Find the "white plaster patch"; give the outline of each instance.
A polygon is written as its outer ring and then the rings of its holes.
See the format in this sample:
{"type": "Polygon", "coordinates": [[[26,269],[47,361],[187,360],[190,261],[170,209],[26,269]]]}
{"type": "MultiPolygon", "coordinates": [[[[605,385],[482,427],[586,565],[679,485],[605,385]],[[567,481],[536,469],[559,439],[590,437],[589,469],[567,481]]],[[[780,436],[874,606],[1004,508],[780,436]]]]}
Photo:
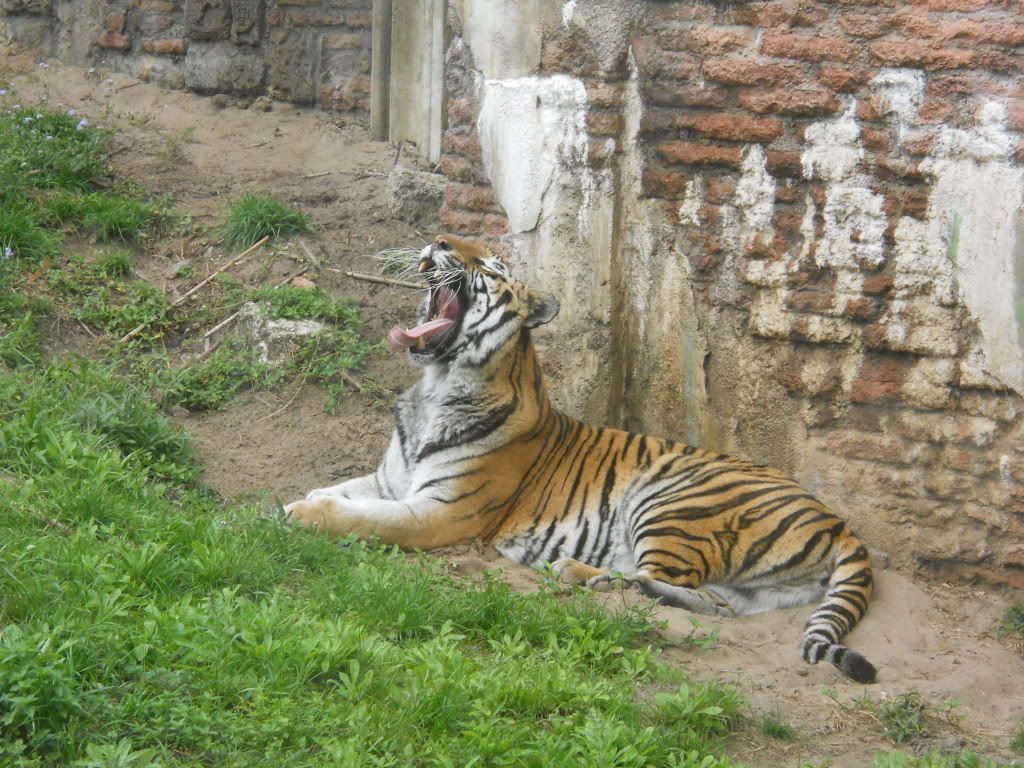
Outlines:
{"type": "Polygon", "coordinates": [[[571,23],[576,7],[577,0],[569,0],[563,4],[561,11],[562,27],[566,27],[571,23]]]}
{"type": "Polygon", "coordinates": [[[976,366],[1018,392],[1024,392],[1024,335],[1014,306],[1021,298],[1024,275],[1016,274],[1017,220],[1024,207],[1024,170],[1012,161],[1013,138],[1005,128],[1005,107],[992,101],[979,108],[974,129],[964,130],[944,126],[939,129],[932,154],[922,162],[921,169],[933,177],[926,220],[901,219],[896,234],[897,290],[907,297],[930,290],[942,305],[952,305],[957,295],[979,324],[983,361],[976,366]]]}
{"type": "Polygon", "coordinates": [[[772,236],[771,224],[774,204],[776,182],[767,170],[765,153],[761,144],[753,144],[745,152],[741,167],[741,174],[732,202],[722,211],[722,226],[723,236],[743,253],[758,236],[772,236]]]}
{"type": "Polygon", "coordinates": [[[864,266],[871,268],[877,267],[884,259],[883,238],[887,223],[883,210],[883,197],[871,191],[869,177],[858,168],[865,152],[860,140],[860,128],[854,117],[856,103],[851,101],[844,113],[834,120],[818,122],[809,126],[805,133],[807,145],[802,155],[803,172],[806,179],[818,179],[826,183],[826,201],[822,211],[824,232],[816,248],[815,259],[818,265],[854,269],[864,266]]]}
{"type": "Polygon", "coordinates": [[[700,224],[699,213],[705,197],[705,189],[703,177],[699,172],[686,186],[683,200],[679,208],[678,212],[681,223],[696,227],[700,224]]]}
{"type": "Polygon", "coordinates": [[[899,68],[884,68],[871,80],[871,86],[880,98],[883,114],[895,116],[899,122],[906,124],[912,122],[916,116],[923,98],[925,83],[924,73],[919,70],[899,68]]]}
{"type": "Polygon", "coordinates": [[[585,199],[581,217],[582,224],[595,183],[586,163],[588,143],[585,122],[588,101],[583,82],[559,73],[549,77],[530,77],[505,80],[485,80],[482,85],[482,102],[478,123],[484,165],[499,200],[507,214],[511,231],[518,234],[536,229],[544,208],[544,200],[559,170],[572,167],[578,175],[585,199]]]}

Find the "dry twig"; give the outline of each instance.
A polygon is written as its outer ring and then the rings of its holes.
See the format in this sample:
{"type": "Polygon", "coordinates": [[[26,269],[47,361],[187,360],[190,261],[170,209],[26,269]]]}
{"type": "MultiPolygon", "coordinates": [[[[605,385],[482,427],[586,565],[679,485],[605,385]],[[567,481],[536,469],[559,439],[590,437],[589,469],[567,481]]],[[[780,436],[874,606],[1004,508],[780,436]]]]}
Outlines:
{"type": "Polygon", "coordinates": [[[427,285],[361,273],[331,268],[329,267],[323,267],[329,271],[343,274],[354,279],[388,285],[418,290],[422,290],[428,287],[427,285]]]}

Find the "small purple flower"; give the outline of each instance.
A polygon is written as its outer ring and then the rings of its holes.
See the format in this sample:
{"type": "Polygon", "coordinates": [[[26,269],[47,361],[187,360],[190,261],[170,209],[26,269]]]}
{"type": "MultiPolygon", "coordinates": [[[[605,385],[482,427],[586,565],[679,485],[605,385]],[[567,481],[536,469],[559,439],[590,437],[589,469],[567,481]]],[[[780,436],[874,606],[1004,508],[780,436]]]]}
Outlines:
{"type": "Polygon", "coordinates": [[[89,124],[87,118],[82,118],[77,125],[76,128],[77,131],[83,131],[89,124]]]}
{"type": "Polygon", "coordinates": [[[79,113],[74,109],[70,109],[66,112],[68,116],[75,116],[79,113]]]}
{"type": "Polygon", "coordinates": [[[0,88],[0,97],[5,97],[9,91],[5,88],[0,88]]]}
{"type": "Polygon", "coordinates": [[[11,259],[13,256],[13,251],[10,246],[6,246],[4,249],[3,255],[5,259],[11,259]]]}
{"type": "Polygon", "coordinates": [[[50,66],[50,64],[44,61],[38,63],[40,64],[38,65],[40,69],[48,69],[50,66]]]}

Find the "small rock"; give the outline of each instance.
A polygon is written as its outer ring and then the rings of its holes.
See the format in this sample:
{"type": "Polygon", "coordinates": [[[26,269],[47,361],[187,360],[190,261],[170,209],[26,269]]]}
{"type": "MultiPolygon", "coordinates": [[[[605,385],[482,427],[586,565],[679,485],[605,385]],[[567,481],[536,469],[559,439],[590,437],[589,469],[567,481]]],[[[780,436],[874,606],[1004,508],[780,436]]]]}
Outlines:
{"type": "Polygon", "coordinates": [[[176,279],[186,275],[191,271],[191,266],[187,260],[178,260],[171,264],[165,272],[164,276],[169,279],[176,279]]]}
{"type": "Polygon", "coordinates": [[[216,108],[221,109],[226,108],[229,104],[229,98],[226,94],[218,93],[212,97],[212,103],[216,108]]]}
{"type": "Polygon", "coordinates": [[[241,110],[248,110],[252,103],[249,99],[245,98],[240,98],[235,102],[235,106],[241,110]]]}
{"type": "Polygon", "coordinates": [[[272,110],[273,106],[272,100],[266,96],[261,96],[255,100],[252,106],[257,110],[263,112],[268,112],[272,110]]]}
{"type": "Polygon", "coordinates": [[[944,749],[950,751],[957,751],[963,748],[965,744],[965,741],[963,737],[958,735],[954,735],[945,739],[943,743],[944,749]]]}
{"type": "Polygon", "coordinates": [[[804,677],[808,676],[809,670],[803,667],[799,667],[795,669],[795,673],[799,676],[804,677]]]}
{"type": "Polygon", "coordinates": [[[279,365],[286,361],[302,339],[321,334],[326,328],[323,324],[315,321],[305,320],[270,319],[258,304],[250,302],[242,305],[237,322],[238,329],[246,340],[258,353],[262,362],[272,365],[279,365]]]}
{"type": "Polygon", "coordinates": [[[312,281],[302,276],[297,276],[291,280],[291,285],[299,288],[310,289],[316,288],[316,284],[312,281]]]}
{"type": "Polygon", "coordinates": [[[432,223],[436,224],[444,197],[447,180],[444,175],[406,169],[396,165],[388,175],[387,182],[388,210],[392,216],[407,223],[428,226],[432,223]]]}

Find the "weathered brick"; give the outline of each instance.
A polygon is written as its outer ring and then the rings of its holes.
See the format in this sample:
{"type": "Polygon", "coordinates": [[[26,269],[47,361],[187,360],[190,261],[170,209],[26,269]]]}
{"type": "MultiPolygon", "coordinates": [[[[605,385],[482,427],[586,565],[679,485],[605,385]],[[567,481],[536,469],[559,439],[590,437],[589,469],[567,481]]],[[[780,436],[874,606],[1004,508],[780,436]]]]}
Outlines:
{"type": "Polygon", "coordinates": [[[710,138],[750,142],[770,142],[782,135],[785,127],[778,118],[758,118],[743,114],[712,112],[684,114],[679,119],[680,125],[710,138]]]}
{"type": "Polygon", "coordinates": [[[366,34],[359,32],[343,32],[327,34],[324,38],[324,44],[328,49],[343,50],[359,49],[369,45],[369,40],[366,34]]]}
{"type": "Polygon", "coordinates": [[[658,155],[665,161],[669,163],[709,166],[739,167],[741,158],[741,148],[737,146],[730,146],[712,145],[681,141],[659,144],[656,149],[658,155]]]}
{"type": "Polygon", "coordinates": [[[965,68],[974,65],[976,57],[974,51],[957,48],[934,48],[920,43],[903,41],[899,42],[880,41],[869,44],[869,49],[876,60],[887,66],[914,67],[923,67],[934,70],[965,68]]]}
{"type": "Polygon", "coordinates": [[[445,195],[445,204],[452,209],[461,209],[473,211],[501,213],[502,209],[496,201],[492,187],[486,186],[481,186],[457,183],[449,183],[446,188],[445,195]]]}
{"type": "Polygon", "coordinates": [[[657,33],[656,38],[661,46],[671,50],[693,52],[705,56],[711,56],[738,51],[751,45],[754,39],[754,30],[748,27],[700,27],[696,28],[667,28],[657,33]]]}
{"type": "Polygon", "coordinates": [[[819,68],[818,79],[821,84],[840,92],[854,92],[870,80],[874,73],[870,69],[856,67],[823,65],[819,68]]]}
{"type": "Polygon", "coordinates": [[[825,441],[825,450],[834,455],[855,459],[901,465],[917,463],[925,456],[930,454],[928,447],[915,443],[909,443],[895,437],[866,433],[841,430],[837,430],[828,435],[825,441]]]}
{"type": "Polygon", "coordinates": [[[144,40],[142,46],[144,51],[155,54],[168,55],[182,55],[186,53],[188,45],[187,41],[182,38],[166,38],[162,39],[148,39],[144,40]]]}
{"type": "Polygon", "coordinates": [[[850,398],[852,402],[863,403],[876,403],[898,400],[909,368],[908,362],[895,356],[867,354],[851,384],[850,398]]]}
{"type": "Polygon", "coordinates": [[[139,10],[146,12],[173,13],[178,10],[178,4],[170,0],[140,0],[139,5],[139,10]]]}
{"type": "Polygon", "coordinates": [[[587,113],[585,120],[587,130],[589,135],[598,137],[615,136],[621,132],[623,124],[623,117],[621,112],[592,112],[587,113]]]}
{"type": "Polygon", "coordinates": [[[359,29],[368,29],[371,27],[372,19],[370,12],[354,12],[346,13],[344,17],[344,23],[347,27],[359,29]]]}
{"type": "Polygon", "coordinates": [[[109,14],[104,19],[104,25],[105,31],[118,33],[124,30],[125,17],[123,13],[119,14],[109,14]]]}
{"type": "Polygon", "coordinates": [[[922,8],[928,11],[949,12],[961,12],[968,13],[989,8],[1005,8],[1003,0],[908,0],[911,4],[922,8]]]}
{"type": "Polygon", "coordinates": [[[826,91],[805,89],[776,88],[772,89],[749,89],[739,92],[739,103],[753,112],[797,115],[804,116],[820,116],[832,114],[839,108],[839,101],[835,95],[826,91]]]}
{"type": "Polygon", "coordinates": [[[854,59],[858,51],[857,47],[840,37],[828,36],[813,36],[770,31],[765,31],[761,39],[760,49],[763,54],[780,57],[816,61],[833,60],[844,61],[854,59]]]}
{"type": "Polygon", "coordinates": [[[633,48],[637,65],[640,71],[649,76],[680,80],[687,80],[693,78],[699,70],[699,63],[697,58],[690,54],[664,50],[658,47],[654,40],[644,37],[636,41],[633,48]]]}
{"type": "Polygon", "coordinates": [[[803,70],[798,66],[766,63],[751,58],[741,57],[710,58],[703,62],[703,74],[706,79],[730,85],[765,86],[797,83],[803,76],[803,70]]]}
{"type": "Polygon", "coordinates": [[[664,81],[654,81],[644,88],[647,102],[655,106],[686,106],[722,108],[728,105],[733,97],[730,90],[713,86],[668,83],[664,81]]]}
{"type": "Polygon", "coordinates": [[[642,178],[642,193],[647,196],[678,199],[683,197],[688,183],[691,177],[687,174],[671,171],[652,169],[644,172],[642,178]]]}
{"type": "Polygon", "coordinates": [[[838,21],[840,28],[846,33],[852,36],[871,38],[879,37],[887,33],[891,27],[891,16],[877,13],[848,13],[839,16],[838,21]]]}
{"type": "Polygon", "coordinates": [[[97,45],[102,48],[122,51],[126,51],[132,46],[129,38],[123,34],[116,32],[106,31],[99,36],[96,41],[97,45]]]}

